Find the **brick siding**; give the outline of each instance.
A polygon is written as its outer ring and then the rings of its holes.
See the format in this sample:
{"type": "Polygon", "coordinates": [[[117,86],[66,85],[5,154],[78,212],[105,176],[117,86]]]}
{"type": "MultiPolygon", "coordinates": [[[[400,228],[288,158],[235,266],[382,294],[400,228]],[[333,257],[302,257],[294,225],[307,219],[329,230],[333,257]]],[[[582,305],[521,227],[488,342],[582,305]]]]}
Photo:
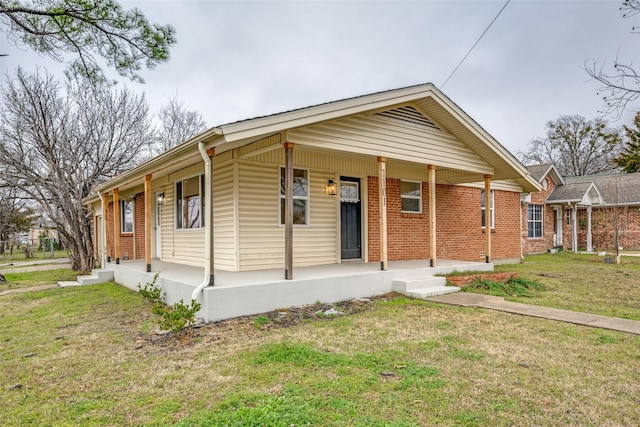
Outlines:
{"type": "MultiPolygon", "coordinates": [[[[485,237],[484,230],[481,226],[481,189],[450,185],[436,185],[436,230],[437,234],[436,257],[443,259],[476,261],[485,259],[481,255],[485,250],[485,237]]],[[[400,180],[387,178],[387,254],[390,261],[398,260],[429,259],[429,225],[428,208],[429,192],[427,183],[422,182],[422,213],[418,214],[401,212],[400,180]]],[[[495,218],[496,227],[492,231],[492,259],[516,258],[520,257],[520,218],[519,193],[495,190],[494,194],[495,218]]],[[[378,178],[374,176],[368,176],[368,214],[369,218],[368,237],[369,261],[380,261],[379,231],[378,178]]]]}

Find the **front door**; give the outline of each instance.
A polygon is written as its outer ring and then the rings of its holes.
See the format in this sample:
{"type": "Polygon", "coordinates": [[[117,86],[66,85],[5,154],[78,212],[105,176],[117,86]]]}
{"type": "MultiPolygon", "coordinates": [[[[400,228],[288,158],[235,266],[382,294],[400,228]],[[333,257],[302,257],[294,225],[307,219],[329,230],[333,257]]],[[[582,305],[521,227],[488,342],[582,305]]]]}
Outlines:
{"type": "Polygon", "coordinates": [[[352,259],[359,259],[362,257],[361,248],[361,212],[360,189],[360,178],[340,177],[340,184],[341,225],[341,260],[352,259]]]}
{"type": "Polygon", "coordinates": [[[555,239],[554,244],[557,248],[563,245],[563,222],[562,207],[555,207],[554,210],[554,229],[555,239]]]}

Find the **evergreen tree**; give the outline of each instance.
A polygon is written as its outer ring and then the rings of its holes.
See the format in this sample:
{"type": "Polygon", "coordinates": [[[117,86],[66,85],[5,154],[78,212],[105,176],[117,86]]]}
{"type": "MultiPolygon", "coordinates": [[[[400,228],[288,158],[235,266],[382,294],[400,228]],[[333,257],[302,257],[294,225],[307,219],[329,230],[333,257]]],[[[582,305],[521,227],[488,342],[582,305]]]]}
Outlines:
{"type": "Polygon", "coordinates": [[[613,161],[621,168],[621,170],[626,173],[633,173],[640,172],[640,113],[637,113],[633,120],[635,128],[624,126],[625,138],[626,140],[623,152],[613,161]]]}

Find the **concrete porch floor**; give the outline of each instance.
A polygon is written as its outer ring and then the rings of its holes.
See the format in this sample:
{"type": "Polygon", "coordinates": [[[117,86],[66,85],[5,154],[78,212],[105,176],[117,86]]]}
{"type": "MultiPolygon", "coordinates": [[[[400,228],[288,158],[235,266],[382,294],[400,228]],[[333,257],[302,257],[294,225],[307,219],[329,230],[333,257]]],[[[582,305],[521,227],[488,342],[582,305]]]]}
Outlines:
{"type": "MultiPolygon", "coordinates": [[[[336,264],[294,268],[292,280],[284,280],[284,269],[276,269],[236,272],[214,270],[215,282],[214,287],[206,287],[198,297],[203,306],[198,315],[206,321],[215,321],[239,316],[256,314],[293,306],[311,304],[319,301],[328,303],[383,294],[392,291],[393,281],[419,279],[452,272],[473,270],[493,271],[493,264],[479,262],[439,260],[437,267],[429,267],[429,260],[391,261],[386,271],[381,271],[379,262],[347,262],[336,264]]],[[[151,273],[146,272],[144,260],[126,260],[117,265],[112,262],[106,264],[106,269],[114,272],[114,281],[133,290],[152,281],[155,274],[159,274],[156,284],[162,287],[169,305],[181,300],[190,302],[194,289],[204,280],[204,268],[153,260],[151,273]]]]}

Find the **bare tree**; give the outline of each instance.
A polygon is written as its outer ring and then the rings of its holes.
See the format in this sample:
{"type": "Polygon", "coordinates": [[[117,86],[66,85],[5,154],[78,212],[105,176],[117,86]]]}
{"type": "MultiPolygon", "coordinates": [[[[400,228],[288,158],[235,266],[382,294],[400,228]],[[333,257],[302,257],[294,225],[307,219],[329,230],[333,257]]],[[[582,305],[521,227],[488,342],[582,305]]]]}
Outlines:
{"type": "Polygon", "coordinates": [[[546,135],[529,141],[527,152],[519,152],[518,157],[526,164],[539,164],[554,163],[558,168],[560,173],[565,176],[580,176],[612,171],[616,169],[613,159],[617,156],[620,151],[621,139],[619,130],[609,128],[604,120],[600,119],[588,120],[579,115],[563,115],[554,121],[546,122],[546,135]]]}
{"type": "Polygon", "coordinates": [[[628,175],[613,175],[600,178],[595,181],[602,193],[604,200],[604,205],[598,208],[601,225],[598,231],[604,246],[613,249],[618,263],[620,262],[620,250],[624,236],[629,224],[629,207],[627,195],[631,193],[629,186],[632,181],[628,181],[628,175]]]}
{"type": "Polygon", "coordinates": [[[133,94],[127,90],[93,82],[67,83],[65,87],[48,75],[28,74],[18,69],[14,77],[8,77],[3,103],[0,107],[0,139],[4,140],[0,148],[0,180],[21,189],[38,203],[46,214],[57,226],[61,240],[69,250],[74,270],[87,271],[94,266],[94,257],[91,230],[91,213],[82,205],[82,199],[87,196],[94,185],[127,169],[137,162],[136,157],[152,137],[149,132],[148,107],[144,97],[133,94]]]}
{"type": "Polygon", "coordinates": [[[135,81],[143,81],[137,72],[144,65],[148,68],[153,68],[159,63],[169,59],[169,47],[176,42],[175,31],[171,26],[166,25],[150,24],[139,9],[125,10],[114,0],[33,0],[29,2],[17,0],[0,0],[0,23],[3,21],[13,42],[25,45],[60,62],[65,61],[65,54],[72,54],[77,58],[71,62],[71,70],[93,78],[101,77],[102,73],[94,55],[104,58],[109,66],[115,68],[118,73],[135,81]]]}
{"type": "Polygon", "coordinates": [[[21,197],[19,189],[10,187],[0,187],[0,254],[4,254],[6,249],[12,249],[12,245],[16,242],[10,242],[10,237],[20,232],[24,232],[28,231],[35,216],[32,208],[28,205],[27,200],[21,197]]]}
{"type": "Polygon", "coordinates": [[[185,141],[206,129],[206,124],[199,112],[187,110],[174,96],[160,111],[158,117],[160,121],[160,125],[157,134],[158,144],[157,151],[163,152],[185,141]]]}
{"type": "MultiPolygon", "coordinates": [[[[640,75],[636,70],[631,60],[625,60],[616,56],[612,67],[607,67],[605,63],[598,60],[585,61],[584,67],[589,76],[599,83],[598,95],[602,96],[606,106],[605,112],[609,114],[614,114],[618,119],[630,103],[635,102],[640,96],[640,75]]],[[[628,18],[633,17],[640,13],[640,0],[624,0],[620,9],[623,13],[623,18],[628,18]]],[[[636,32],[640,28],[633,26],[631,31],[636,32]]]]}

